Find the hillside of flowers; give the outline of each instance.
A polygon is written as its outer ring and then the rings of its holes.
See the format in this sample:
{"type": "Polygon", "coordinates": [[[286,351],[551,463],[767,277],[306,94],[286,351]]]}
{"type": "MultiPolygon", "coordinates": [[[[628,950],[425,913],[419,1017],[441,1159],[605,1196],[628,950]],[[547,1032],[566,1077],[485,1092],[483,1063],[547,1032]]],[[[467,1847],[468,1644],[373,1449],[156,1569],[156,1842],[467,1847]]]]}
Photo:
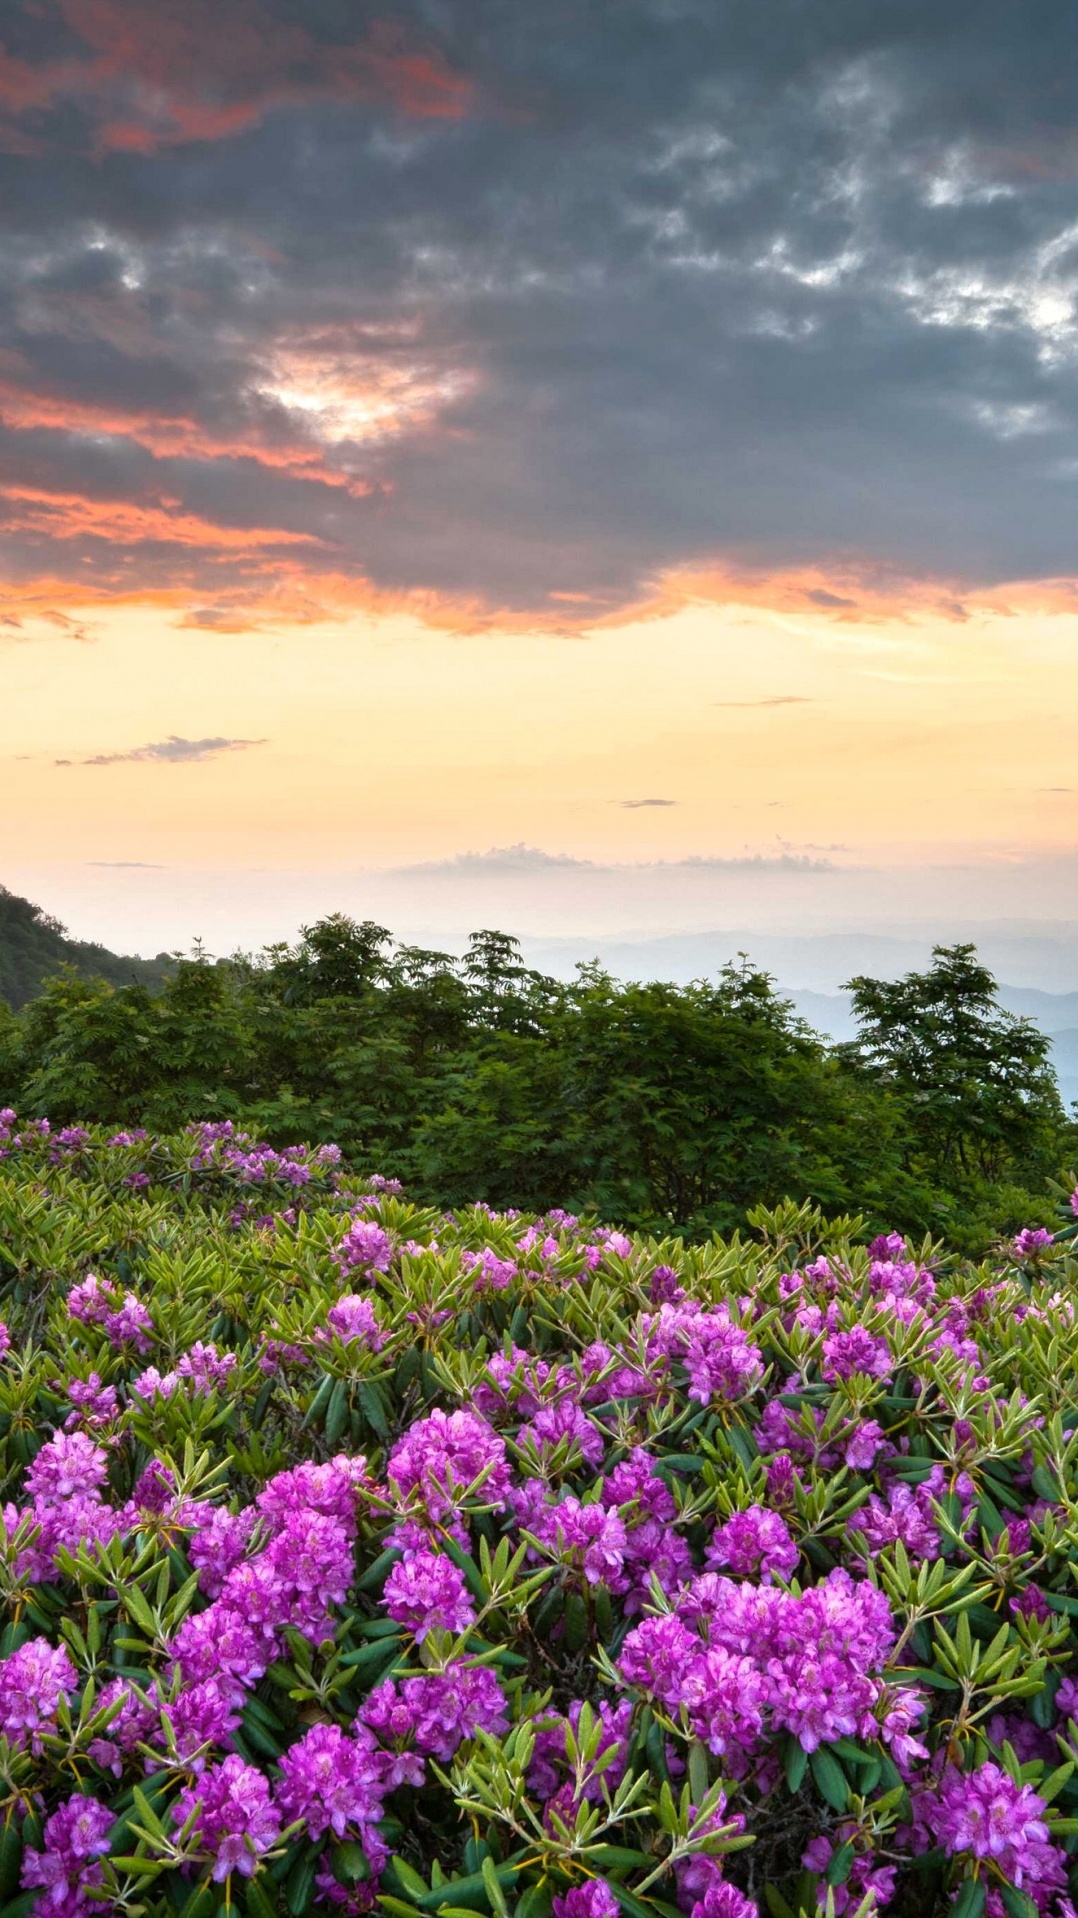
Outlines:
{"type": "Polygon", "coordinates": [[[335,1146],[273,1148],[217,1122],[165,1137],[26,1121],[0,1111],[0,1579],[0,1918],[325,1913],[457,1918],[871,1918],[1074,1917],[1078,1875],[1078,1343],[1075,1199],[1061,1193],[1059,1230],[1027,1229],[981,1266],[791,1203],[753,1217],[750,1236],[697,1244],[626,1235],[589,1217],[415,1207],[394,1181],[350,1173],[335,1146]]]}

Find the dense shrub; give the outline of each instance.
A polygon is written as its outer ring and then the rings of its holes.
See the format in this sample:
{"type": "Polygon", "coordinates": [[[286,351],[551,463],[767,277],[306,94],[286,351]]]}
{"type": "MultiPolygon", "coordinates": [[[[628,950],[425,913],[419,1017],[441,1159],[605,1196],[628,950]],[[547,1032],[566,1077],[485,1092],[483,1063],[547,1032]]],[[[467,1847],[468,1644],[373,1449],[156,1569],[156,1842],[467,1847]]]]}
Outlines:
{"type": "Polygon", "coordinates": [[[798,1912],[1067,1916],[1078,1830],[1078,1385],[1072,1212],[1057,1236],[1029,1231],[980,1268],[894,1237],[857,1245],[859,1223],[789,1204],[755,1218],[752,1240],[630,1238],[587,1218],[412,1207],[392,1183],[347,1176],[335,1147],[272,1149],[217,1123],[165,1138],[18,1122],[0,1113],[0,1261],[6,1323],[0,1372],[4,1631],[0,1647],[0,1898],[4,1914],[275,1912],[547,1918],[797,1918],[798,1912]]]}

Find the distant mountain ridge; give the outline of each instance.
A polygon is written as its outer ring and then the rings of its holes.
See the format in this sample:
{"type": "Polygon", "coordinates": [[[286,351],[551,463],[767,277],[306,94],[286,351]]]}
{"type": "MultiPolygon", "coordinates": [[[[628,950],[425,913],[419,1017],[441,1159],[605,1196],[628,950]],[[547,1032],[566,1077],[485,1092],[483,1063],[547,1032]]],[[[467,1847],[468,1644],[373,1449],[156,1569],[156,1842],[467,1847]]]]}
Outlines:
{"type": "Polygon", "coordinates": [[[63,925],[40,907],[0,886],[0,997],[15,1011],[37,995],[46,979],[66,966],[85,976],[103,978],[116,987],[138,982],[152,989],[160,987],[172,966],[171,956],[162,952],[153,960],[116,954],[99,944],[71,939],[63,925]]]}

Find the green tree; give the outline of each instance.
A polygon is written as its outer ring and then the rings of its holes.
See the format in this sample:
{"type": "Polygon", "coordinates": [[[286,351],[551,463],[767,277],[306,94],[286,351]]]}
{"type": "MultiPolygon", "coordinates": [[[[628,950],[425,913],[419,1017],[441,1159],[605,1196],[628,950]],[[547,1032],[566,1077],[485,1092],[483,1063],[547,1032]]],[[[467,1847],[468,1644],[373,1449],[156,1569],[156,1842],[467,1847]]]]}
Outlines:
{"type": "Polygon", "coordinates": [[[892,982],[858,976],[848,983],[860,1029],[857,1040],[844,1050],[901,1101],[908,1134],[905,1162],[911,1171],[921,1165],[938,1182],[1030,1180],[1038,1183],[1052,1171],[1063,1146],[1066,1122],[1049,1056],[1051,1042],[1029,1021],[1007,1013],[997,1003],[995,978],[977,959],[974,945],[934,946],[932,967],[892,982]]]}
{"type": "Polygon", "coordinates": [[[523,965],[518,939],[498,931],[483,930],[470,935],[468,948],[459,970],[470,988],[474,1018],[480,1026],[527,1034],[544,1032],[551,1010],[561,1002],[564,993],[558,982],[523,965]]]}
{"type": "Polygon", "coordinates": [[[684,988],[658,982],[619,984],[597,967],[583,968],[563,1022],[564,1103],[588,1199],[609,1216],[666,1227],[671,1221],[700,1229],[732,1227],[753,1202],[775,1202],[789,1192],[845,1207],[852,1194],[847,1160],[860,1134],[853,1120],[858,1097],[820,1041],[796,1015],[766,974],[745,962],[724,967],[714,982],[698,981],[684,988]]]}
{"type": "Polygon", "coordinates": [[[371,921],[357,922],[339,913],[304,928],[296,948],[272,947],[268,955],[275,986],[285,1003],[309,1005],[322,999],[362,997],[385,977],[385,948],[391,943],[391,932],[371,921]]]}
{"type": "Polygon", "coordinates": [[[800,1020],[767,975],[746,961],[692,985],[620,982],[593,965],[566,984],[525,966],[517,940],[494,930],[475,933],[464,958],[392,943],[384,927],[336,915],[304,929],[298,943],[213,963],[200,951],[176,963],[161,992],[85,979],[70,970],[51,980],[18,1016],[0,1005],[0,1100],[63,1123],[85,1119],[171,1130],[192,1119],[230,1117],[275,1142],[337,1140],[356,1167],[400,1175],[416,1197],[446,1206],[481,1198],[500,1207],[593,1209],[626,1225],[705,1232],[737,1226],[754,1205],[808,1198],[832,1211],[863,1210],[875,1225],[942,1232],[965,1250],[980,1251],[999,1233],[1044,1216],[1037,1189],[1074,1151],[1041,1033],[999,1009],[992,978],[969,946],[936,949],[932,969],[893,983],[861,978],[851,982],[861,1030],[855,1046],[830,1049],[800,1020]]]}

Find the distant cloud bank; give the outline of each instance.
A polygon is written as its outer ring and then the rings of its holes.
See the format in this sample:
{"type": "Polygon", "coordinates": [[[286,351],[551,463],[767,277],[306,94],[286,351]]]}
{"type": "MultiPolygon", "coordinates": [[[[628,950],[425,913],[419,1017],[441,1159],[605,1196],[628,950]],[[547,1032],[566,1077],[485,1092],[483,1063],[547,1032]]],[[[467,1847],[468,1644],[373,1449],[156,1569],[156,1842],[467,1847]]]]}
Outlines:
{"type": "Polygon", "coordinates": [[[123,751],[96,754],[78,759],[58,758],[54,763],[58,766],[107,766],[123,763],[150,762],[180,764],[200,761],[226,753],[241,751],[267,743],[265,739],[229,738],[220,736],[192,739],[171,735],[164,740],[123,751]]]}

